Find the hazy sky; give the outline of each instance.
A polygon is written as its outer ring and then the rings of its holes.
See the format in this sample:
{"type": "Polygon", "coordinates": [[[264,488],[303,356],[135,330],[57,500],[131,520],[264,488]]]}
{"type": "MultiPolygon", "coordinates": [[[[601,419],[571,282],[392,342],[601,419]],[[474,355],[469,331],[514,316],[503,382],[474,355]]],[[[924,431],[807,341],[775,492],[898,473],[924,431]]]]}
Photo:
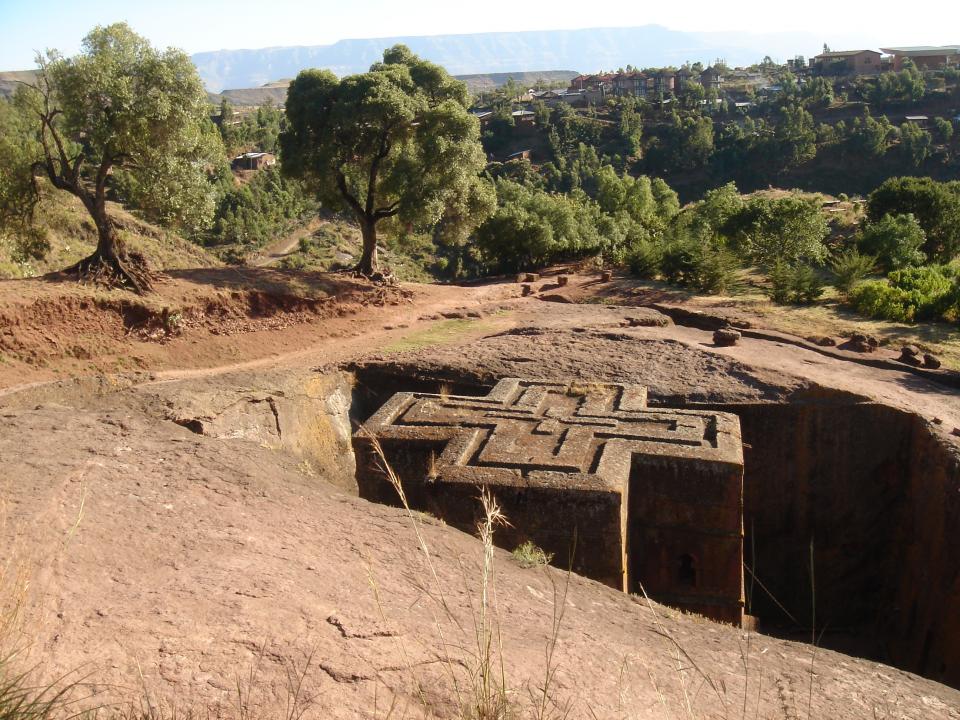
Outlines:
{"type": "Polygon", "coordinates": [[[776,31],[813,32],[832,44],[854,36],[867,45],[960,44],[960,0],[925,0],[913,3],[889,0],[726,0],[685,0],[681,2],[630,0],[555,0],[546,3],[533,0],[474,0],[470,2],[443,0],[150,0],[0,0],[0,70],[30,68],[35,51],[53,47],[69,55],[77,51],[82,36],[95,25],[124,20],[158,46],[177,46],[189,52],[284,45],[320,45],[347,38],[642,25],[654,22],[676,30],[765,32],[776,31]]]}

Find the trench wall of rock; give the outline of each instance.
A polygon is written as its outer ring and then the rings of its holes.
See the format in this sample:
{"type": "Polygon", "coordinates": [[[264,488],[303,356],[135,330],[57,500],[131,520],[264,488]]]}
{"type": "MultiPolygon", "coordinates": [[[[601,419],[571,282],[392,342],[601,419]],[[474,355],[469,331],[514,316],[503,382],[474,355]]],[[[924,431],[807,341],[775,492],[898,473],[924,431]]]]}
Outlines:
{"type": "Polygon", "coordinates": [[[803,627],[813,626],[825,645],[876,658],[953,685],[960,685],[960,556],[954,549],[960,548],[960,464],[954,451],[917,416],[876,403],[823,402],[796,404],[716,405],[740,416],[745,458],[744,495],[745,562],[756,575],[746,574],[750,610],[769,628],[790,623],[785,610],[803,627]]]}

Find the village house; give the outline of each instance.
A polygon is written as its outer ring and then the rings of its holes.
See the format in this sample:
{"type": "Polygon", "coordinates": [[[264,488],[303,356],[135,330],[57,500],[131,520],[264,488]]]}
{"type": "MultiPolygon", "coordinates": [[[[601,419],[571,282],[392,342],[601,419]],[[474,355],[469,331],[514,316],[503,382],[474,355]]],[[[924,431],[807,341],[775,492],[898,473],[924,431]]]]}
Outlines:
{"type": "Polygon", "coordinates": [[[641,97],[645,97],[646,93],[646,83],[647,77],[644,73],[637,71],[617,73],[614,77],[612,82],[613,88],[613,93],[618,96],[624,96],[629,95],[641,97]]]}
{"type": "Polygon", "coordinates": [[[848,51],[831,51],[822,53],[810,59],[810,67],[815,75],[828,76],[854,76],[879,74],[882,70],[881,53],[873,50],[852,50],[848,51]]]}
{"type": "Polygon", "coordinates": [[[669,70],[662,70],[652,73],[647,80],[647,96],[667,95],[673,92],[676,86],[676,74],[669,70]]]}
{"type": "Polygon", "coordinates": [[[682,91],[685,84],[694,81],[694,75],[687,67],[682,67],[675,73],[675,87],[678,92],[682,91]]]}
{"type": "Polygon", "coordinates": [[[893,56],[892,69],[899,72],[903,67],[904,60],[909,58],[919,70],[936,70],[951,67],[960,67],[960,45],[952,45],[938,47],[928,46],[881,48],[883,52],[893,56]]]}
{"type": "Polygon", "coordinates": [[[535,121],[535,112],[528,110],[514,110],[511,114],[516,125],[533,125],[535,121]]]}
{"type": "Polygon", "coordinates": [[[723,86],[724,80],[724,76],[720,68],[716,66],[709,66],[701,72],[699,79],[701,85],[706,89],[711,89],[719,92],[723,86]]]}
{"type": "Polygon", "coordinates": [[[234,158],[231,164],[232,170],[259,170],[271,166],[276,165],[276,156],[271,153],[261,152],[246,152],[234,158]]]}
{"type": "Polygon", "coordinates": [[[507,161],[524,160],[530,160],[531,156],[531,149],[526,149],[513,153],[507,156],[507,161]]]}
{"type": "Polygon", "coordinates": [[[489,123],[493,116],[493,112],[489,110],[475,110],[470,113],[479,120],[481,128],[486,127],[489,123]]]}

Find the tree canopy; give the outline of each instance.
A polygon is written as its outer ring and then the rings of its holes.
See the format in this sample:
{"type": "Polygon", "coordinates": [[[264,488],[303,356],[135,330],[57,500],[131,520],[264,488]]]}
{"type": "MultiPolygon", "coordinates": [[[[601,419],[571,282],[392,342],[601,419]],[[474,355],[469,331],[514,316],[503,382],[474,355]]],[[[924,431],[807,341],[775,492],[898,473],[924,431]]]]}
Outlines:
{"type": "Polygon", "coordinates": [[[492,209],[492,194],[473,191],[472,187],[483,182],[479,175],[485,164],[477,119],[468,113],[469,100],[465,85],[449,76],[443,68],[418,58],[407,48],[399,44],[385,51],[383,62],[374,64],[369,72],[338,79],[329,71],[303,70],[289,87],[287,102],[287,128],[280,136],[282,170],[288,174],[309,181],[323,203],[351,212],[360,223],[364,247],[357,271],[370,275],[377,270],[376,225],[386,218],[396,217],[403,223],[432,229],[443,219],[449,206],[472,207],[463,198],[489,197],[489,202],[469,213],[456,213],[465,222],[479,224],[492,209]]]}
{"type": "Polygon", "coordinates": [[[926,235],[926,241],[922,249],[929,258],[947,262],[960,254],[960,182],[940,183],[928,177],[900,177],[888,179],[869,195],[867,207],[869,219],[873,222],[880,221],[885,215],[912,214],[926,235]]]}
{"type": "MultiPolygon", "coordinates": [[[[80,54],[68,59],[53,51],[37,59],[40,70],[36,85],[22,86],[15,99],[12,124],[29,127],[28,143],[16,153],[4,152],[4,160],[9,162],[0,191],[21,208],[30,203],[24,180],[36,174],[46,176],[54,187],[79,197],[98,229],[98,245],[94,254],[73,268],[83,275],[104,276],[125,282],[138,292],[149,288],[149,277],[141,263],[127,254],[104,205],[112,174],[122,172],[129,176],[128,191],[148,215],[194,228],[209,222],[214,206],[213,188],[207,180],[207,169],[223,151],[209,120],[206,95],[193,63],[184,52],[172,49],[158,51],[123,23],[93,29],[85,38],[80,54]]],[[[30,185],[35,198],[36,184],[30,185]]]]}

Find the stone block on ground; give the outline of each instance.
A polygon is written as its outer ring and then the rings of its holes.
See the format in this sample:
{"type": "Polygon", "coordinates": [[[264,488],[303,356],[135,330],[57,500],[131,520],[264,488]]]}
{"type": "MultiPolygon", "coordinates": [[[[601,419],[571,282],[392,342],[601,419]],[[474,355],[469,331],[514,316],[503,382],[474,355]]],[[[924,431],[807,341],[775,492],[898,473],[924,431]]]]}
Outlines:
{"type": "Polygon", "coordinates": [[[735,329],[727,327],[716,330],[713,334],[713,340],[715,345],[721,347],[727,347],[737,345],[742,336],[740,332],[735,329]]]}

